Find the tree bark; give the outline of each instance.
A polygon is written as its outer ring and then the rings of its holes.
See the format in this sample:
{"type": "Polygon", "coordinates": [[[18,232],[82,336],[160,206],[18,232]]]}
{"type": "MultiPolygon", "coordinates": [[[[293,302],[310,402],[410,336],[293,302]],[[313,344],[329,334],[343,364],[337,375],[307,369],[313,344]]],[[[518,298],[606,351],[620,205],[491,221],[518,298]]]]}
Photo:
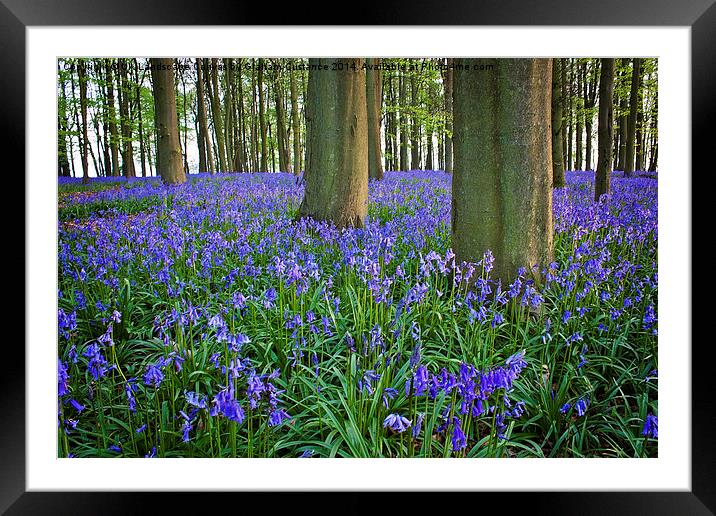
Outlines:
{"type": "Polygon", "coordinates": [[[203,156],[204,166],[200,165],[200,171],[209,171],[212,175],[215,171],[213,164],[214,162],[210,135],[208,127],[207,114],[205,101],[204,84],[204,76],[206,72],[206,60],[203,62],[197,58],[197,96],[199,123],[201,134],[202,145],[200,145],[200,164],[203,156]]]}
{"type": "Polygon", "coordinates": [[[82,126],[81,157],[81,161],[83,173],[82,183],[84,184],[89,183],[88,162],[88,147],[87,114],[87,80],[85,70],[85,65],[84,61],[81,57],[78,61],[78,75],[80,102],[82,126]]]}
{"type": "Polygon", "coordinates": [[[129,97],[130,91],[129,82],[127,76],[127,62],[121,57],[118,61],[118,73],[121,85],[120,88],[120,109],[121,127],[123,148],[122,157],[122,163],[123,175],[128,178],[132,177],[136,177],[136,172],[134,162],[132,140],[132,133],[130,121],[129,104],[129,97]]]}
{"type": "Polygon", "coordinates": [[[268,151],[267,128],[267,123],[266,119],[263,89],[263,61],[260,57],[258,60],[257,83],[258,90],[259,110],[260,142],[261,146],[260,161],[260,172],[268,172],[268,151]]]}
{"type": "Polygon", "coordinates": [[[66,84],[64,76],[61,70],[59,60],[58,62],[58,72],[60,91],[58,106],[58,175],[64,177],[70,177],[71,171],[67,142],[67,133],[68,129],[67,114],[66,84]]]}
{"type": "Polygon", "coordinates": [[[207,74],[210,81],[210,90],[209,94],[212,113],[212,118],[214,125],[215,138],[217,146],[217,150],[219,166],[219,172],[228,172],[224,134],[224,132],[218,86],[218,60],[215,58],[211,58],[211,67],[207,74]]]}
{"type": "Polygon", "coordinates": [[[444,161],[445,171],[449,173],[453,172],[453,145],[452,136],[453,110],[453,70],[452,66],[453,62],[453,58],[447,58],[447,69],[444,76],[445,86],[445,102],[446,124],[445,122],[446,131],[444,137],[444,161]]]}
{"type": "Polygon", "coordinates": [[[114,80],[112,71],[113,63],[109,60],[106,66],[107,98],[108,114],[108,123],[110,136],[111,170],[111,175],[116,177],[121,176],[119,160],[119,137],[116,122],[116,114],[114,90],[114,80]]]}
{"type": "Polygon", "coordinates": [[[366,72],[366,91],[368,136],[368,169],[369,179],[382,180],[384,176],[381,147],[381,116],[382,94],[382,75],[379,69],[375,68],[380,66],[381,58],[370,58],[366,60],[367,67],[366,72]]]}
{"type": "Polygon", "coordinates": [[[277,129],[276,127],[279,161],[279,170],[283,172],[291,172],[291,167],[288,155],[288,140],[286,128],[286,118],[284,110],[283,92],[281,86],[281,80],[279,69],[280,63],[276,61],[273,79],[275,108],[277,129]]]}
{"type": "Polygon", "coordinates": [[[550,84],[552,61],[548,59],[457,59],[454,80],[454,137],[455,167],[453,175],[452,234],[457,263],[480,261],[489,249],[495,258],[491,277],[502,282],[503,288],[514,278],[519,267],[524,266],[539,280],[541,267],[548,265],[553,258],[552,173],[550,132],[551,97],[550,84]],[[492,71],[475,73],[473,65],[493,65],[492,71]]]}
{"type": "Polygon", "coordinates": [[[624,167],[624,177],[631,177],[633,173],[635,164],[635,148],[636,130],[637,114],[639,102],[639,92],[641,85],[641,58],[634,58],[630,92],[630,100],[629,113],[627,121],[626,149],[624,167]]]}
{"type": "Polygon", "coordinates": [[[290,71],[290,86],[291,108],[291,119],[293,130],[293,171],[295,175],[300,175],[302,168],[302,160],[300,126],[300,116],[298,104],[298,96],[295,75],[296,71],[293,66],[290,71]]]}
{"type": "Polygon", "coordinates": [[[316,59],[311,58],[308,65],[328,65],[337,60],[349,65],[341,71],[309,69],[309,80],[307,98],[307,148],[304,199],[298,211],[298,218],[306,217],[331,221],[338,227],[362,227],[367,213],[368,163],[366,77],[362,58],[316,59]]]}
{"type": "Polygon", "coordinates": [[[179,135],[174,82],[174,60],[169,58],[150,58],[153,83],[153,89],[157,138],[157,147],[156,154],[157,170],[165,184],[178,184],[186,182],[186,174],[183,166],[179,135]]]}
{"type": "Polygon", "coordinates": [[[576,153],[574,170],[582,170],[583,156],[582,152],[583,148],[582,142],[584,113],[579,101],[582,100],[582,91],[584,66],[583,63],[577,63],[577,70],[576,93],[575,99],[576,105],[575,109],[576,121],[576,153]]]}
{"type": "Polygon", "coordinates": [[[611,58],[603,58],[601,63],[599,94],[598,137],[598,156],[597,169],[595,175],[595,201],[599,201],[601,196],[610,192],[610,181],[612,157],[613,132],[614,128],[613,119],[613,96],[615,73],[615,60],[611,58]]]}
{"type": "Polygon", "coordinates": [[[420,122],[418,113],[420,108],[418,94],[419,96],[417,75],[415,72],[411,72],[410,78],[411,116],[410,140],[411,160],[411,170],[420,170],[420,140],[419,136],[420,122]]]}
{"type": "Polygon", "coordinates": [[[400,143],[400,150],[399,167],[402,172],[408,170],[408,138],[407,129],[408,119],[406,111],[407,103],[407,90],[406,79],[402,71],[398,75],[399,81],[399,89],[398,96],[399,100],[398,123],[398,127],[400,143]]]}
{"type": "Polygon", "coordinates": [[[561,66],[560,59],[553,59],[552,69],[551,106],[551,122],[552,132],[551,137],[552,143],[553,183],[553,187],[558,188],[565,186],[565,168],[563,160],[562,134],[563,126],[563,109],[561,75],[561,66]]]}

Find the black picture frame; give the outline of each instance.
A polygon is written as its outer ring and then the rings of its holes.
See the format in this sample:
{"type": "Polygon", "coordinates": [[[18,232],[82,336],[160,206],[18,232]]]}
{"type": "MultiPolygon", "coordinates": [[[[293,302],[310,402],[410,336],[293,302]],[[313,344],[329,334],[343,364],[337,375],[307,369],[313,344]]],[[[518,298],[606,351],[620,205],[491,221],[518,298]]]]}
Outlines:
{"type": "MultiPolygon", "coordinates": [[[[712,165],[709,127],[716,114],[716,7],[713,0],[692,0],[676,2],[668,0],[559,0],[525,3],[515,0],[446,3],[433,0],[415,0],[401,5],[397,2],[362,2],[357,10],[324,9],[326,24],[387,25],[532,25],[573,26],[691,26],[691,71],[692,169],[707,171],[712,165]]],[[[230,25],[261,24],[282,25],[317,24],[317,10],[300,3],[269,11],[263,2],[167,0],[125,0],[121,2],[90,0],[68,0],[60,3],[37,0],[0,0],[0,83],[0,96],[6,133],[3,156],[18,156],[17,170],[25,170],[24,152],[17,151],[25,148],[26,26],[103,25],[230,25]]],[[[710,339],[681,343],[692,355],[692,423],[691,492],[584,492],[474,493],[469,501],[453,502],[453,497],[439,496],[438,507],[457,502],[486,509],[489,502],[497,503],[500,511],[536,514],[716,514],[716,485],[713,428],[716,421],[710,378],[713,352],[710,339]]],[[[121,514],[150,512],[150,504],[160,507],[162,513],[184,513],[222,503],[232,503],[246,494],[136,493],[25,492],[25,372],[28,365],[18,339],[6,338],[0,382],[1,415],[0,434],[0,511],[10,514],[121,514]]],[[[424,493],[395,497],[387,504],[366,501],[367,493],[350,493],[340,498],[340,512],[364,512],[372,507],[404,512],[425,503],[424,493]]],[[[27,267],[23,234],[19,234],[7,271],[14,270],[20,261],[27,277],[34,272],[27,267]]],[[[266,508],[281,509],[295,506],[296,494],[291,498],[271,494],[258,500],[266,508]]],[[[322,495],[311,503],[311,510],[336,510],[322,495]]],[[[25,193],[25,174],[12,191],[25,193]]],[[[20,326],[18,322],[6,321],[5,327],[20,326]]],[[[18,232],[23,233],[26,226],[15,223],[18,232]]],[[[691,271],[698,270],[692,254],[691,271]]],[[[25,323],[29,308],[25,307],[25,323]]]]}

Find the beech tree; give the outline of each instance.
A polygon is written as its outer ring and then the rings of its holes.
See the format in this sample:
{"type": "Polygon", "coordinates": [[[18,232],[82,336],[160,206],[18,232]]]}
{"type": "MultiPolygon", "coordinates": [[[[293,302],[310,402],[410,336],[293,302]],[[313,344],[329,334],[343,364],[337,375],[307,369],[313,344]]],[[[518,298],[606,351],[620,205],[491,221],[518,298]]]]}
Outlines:
{"type": "Polygon", "coordinates": [[[157,137],[156,168],[163,181],[168,184],[178,184],[186,182],[186,176],[182,161],[182,154],[180,145],[175,93],[173,59],[167,58],[150,58],[153,87],[156,131],[157,137]]]}
{"type": "Polygon", "coordinates": [[[552,59],[456,59],[454,74],[454,129],[453,142],[454,160],[452,210],[452,241],[457,262],[478,262],[489,249],[495,258],[491,278],[501,280],[503,286],[512,280],[519,267],[540,267],[551,263],[553,254],[551,115],[551,87],[552,59]]]}
{"type": "Polygon", "coordinates": [[[565,186],[565,167],[563,159],[563,141],[562,137],[563,125],[563,104],[560,59],[553,59],[552,80],[551,115],[552,137],[553,186],[554,187],[561,187],[565,186]]]}
{"type": "Polygon", "coordinates": [[[381,124],[382,82],[381,71],[375,68],[380,65],[380,59],[375,58],[365,60],[368,66],[366,70],[366,90],[367,112],[368,134],[368,171],[370,179],[382,180],[384,175],[382,160],[380,132],[381,124]]]}
{"type": "Polygon", "coordinates": [[[332,221],[338,227],[362,227],[367,211],[368,169],[368,139],[366,89],[366,75],[362,58],[313,59],[309,60],[309,74],[306,113],[306,149],[305,192],[297,216],[332,221]],[[342,62],[342,70],[330,70],[334,61],[342,62]],[[319,69],[327,65],[327,70],[319,69]]]}
{"type": "Polygon", "coordinates": [[[635,150],[637,122],[637,114],[639,106],[639,93],[641,77],[641,58],[634,58],[632,74],[629,113],[627,120],[626,150],[625,152],[624,173],[625,177],[631,177],[633,173],[635,164],[635,150]]]}
{"type": "Polygon", "coordinates": [[[597,169],[595,175],[595,200],[598,201],[603,194],[608,194],[610,190],[610,178],[612,158],[612,150],[614,126],[613,113],[613,96],[615,73],[615,58],[603,58],[601,62],[601,67],[599,91],[598,140],[598,154],[597,169]]]}

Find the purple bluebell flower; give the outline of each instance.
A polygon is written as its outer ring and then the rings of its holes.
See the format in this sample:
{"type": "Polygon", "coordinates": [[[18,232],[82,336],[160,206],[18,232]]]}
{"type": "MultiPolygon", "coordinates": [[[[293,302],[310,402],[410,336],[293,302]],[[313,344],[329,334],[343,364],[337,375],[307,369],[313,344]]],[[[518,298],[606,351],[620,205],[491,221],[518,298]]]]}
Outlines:
{"type": "Polygon", "coordinates": [[[388,428],[392,430],[397,433],[401,433],[408,429],[411,425],[411,421],[404,417],[398,414],[393,413],[388,415],[384,420],[383,425],[384,428],[388,428]]]}
{"type": "Polygon", "coordinates": [[[656,439],[658,438],[658,418],[651,413],[649,413],[645,419],[642,431],[642,435],[656,439]]]}
{"type": "Polygon", "coordinates": [[[69,375],[67,371],[67,367],[62,361],[58,360],[58,396],[61,397],[69,393],[69,375]]]}

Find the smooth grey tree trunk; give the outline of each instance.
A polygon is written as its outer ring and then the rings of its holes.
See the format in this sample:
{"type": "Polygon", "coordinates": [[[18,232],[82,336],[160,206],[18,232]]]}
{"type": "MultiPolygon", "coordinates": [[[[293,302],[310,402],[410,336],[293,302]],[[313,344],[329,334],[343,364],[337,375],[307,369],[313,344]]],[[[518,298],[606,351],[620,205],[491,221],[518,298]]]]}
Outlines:
{"type": "Polygon", "coordinates": [[[551,115],[551,59],[456,59],[454,74],[454,158],[452,212],[452,240],[457,262],[478,262],[489,249],[494,257],[493,279],[501,280],[503,287],[514,278],[519,267],[534,271],[534,278],[540,279],[540,269],[552,261],[553,251],[551,115]],[[474,70],[473,65],[492,65],[492,69],[474,70]]]}
{"type": "Polygon", "coordinates": [[[602,195],[610,193],[610,178],[612,158],[612,151],[614,127],[613,114],[613,96],[615,73],[615,58],[603,58],[601,62],[599,93],[598,136],[598,154],[597,169],[595,175],[595,200],[598,201],[602,195]]]}
{"type": "Polygon", "coordinates": [[[565,186],[565,168],[563,158],[563,142],[562,138],[563,124],[563,110],[560,59],[553,59],[552,82],[551,115],[552,137],[553,186],[556,188],[565,186]]]}
{"type": "Polygon", "coordinates": [[[384,175],[382,162],[381,141],[380,137],[381,131],[382,77],[380,70],[374,68],[380,65],[380,58],[371,58],[366,60],[368,65],[366,72],[366,90],[367,112],[368,134],[368,155],[369,179],[383,180],[384,175]]]}
{"type": "Polygon", "coordinates": [[[178,184],[186,182],[186,176],[182,161],[182,155],[179,137],[177,112],[176,107],[173,64],[174,60],[170,58],[150,58],[153,83],[153,90],[157,138],[157,147],[156,156],[157,170],[163,181],[168,184],[178,184]]]}
{"type": "Polygon", "coordinates": [[[328,65],[328,70],[316,70],[309,68],[309,76],[307,96],[307,125],[305,187],[304,199],[298,211],[297,218],[307,217],[334,222],[337,227],[362,227],[367,211],[368,167],[366,77],[362,58],[315,59],[311,58],[308,65],[328,65]],[[333,61],[348,63],[350,67],[337,71],[329,69],[333,61]]]}

